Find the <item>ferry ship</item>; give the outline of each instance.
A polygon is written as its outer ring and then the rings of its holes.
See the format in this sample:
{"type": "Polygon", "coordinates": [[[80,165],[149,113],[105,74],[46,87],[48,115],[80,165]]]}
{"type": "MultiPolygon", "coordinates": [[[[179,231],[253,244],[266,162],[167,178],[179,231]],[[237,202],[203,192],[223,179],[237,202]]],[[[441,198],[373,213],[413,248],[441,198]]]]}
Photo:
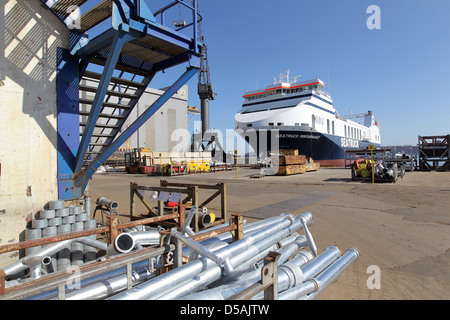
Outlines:
{"type": "Polygon", "coordinates": [[[267,151],[274,152],[296,149],[302,154],[325,166],[337,166],[341,167],[345,165],[345,149],[367,149],[370,144],[377,148],[381,144],[380,129],[372,111],[356,115],[340,116],[334,105],[329,93],[324,91],[325,83],[318,78],[305,81],[296,81],[300,76],[290,78],[289,69],[285,75],[281,74],[278,80],[274,79],[274,83],[261,90],[248,91],[243,95],[244,100],[241,110],[235,115],[236,131],[249,143],[260,159],[267,157],[267,151]],[[357,118],[362,118],[362,123],[352,120],[357,118]]]}

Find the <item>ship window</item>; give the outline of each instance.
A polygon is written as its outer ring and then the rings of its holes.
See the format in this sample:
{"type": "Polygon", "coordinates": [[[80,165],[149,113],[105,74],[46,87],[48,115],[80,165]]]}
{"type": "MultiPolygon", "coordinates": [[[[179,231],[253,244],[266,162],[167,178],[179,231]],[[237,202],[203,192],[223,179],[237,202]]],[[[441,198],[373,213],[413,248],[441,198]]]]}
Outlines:
{"type": "Polygon", "coordinates": [[[274,126],[274,123],[271,122],[267,124],[270,126],[274,126]]]}
{"type": "Polygon", "coordinates": [[[247,127],[252,127],[252,124],[247,124],[247,127]]]}
{"type": "Polygon", "coordinates": [[[282,122],[278,122],[277,124],[278,126],[282,126],[285,124],[282,122]]]}
{"type": "Polygon", "coordinates": [[[331,120],[327,119],[327,133],[330,134],[330,121],[331,120]]]}
{"type": "Polygon", "coordinates": [[[344,127],[344,136],[347,137],[347,129],[345,124],[344,127]]]}
{"type": "Polygon", "coordinates": [[[334,136],[335,132],[335,123],[336,122],[332,121],[332,133],[334,136]]]}

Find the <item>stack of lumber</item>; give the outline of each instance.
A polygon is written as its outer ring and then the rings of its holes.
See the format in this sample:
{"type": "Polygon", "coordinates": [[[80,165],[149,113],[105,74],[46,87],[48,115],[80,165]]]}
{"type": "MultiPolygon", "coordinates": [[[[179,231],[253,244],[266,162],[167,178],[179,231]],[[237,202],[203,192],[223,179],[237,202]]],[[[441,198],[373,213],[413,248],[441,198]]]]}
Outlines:
{"type": "Polygon", "coordinates": [[[272,161],[273,166],[278,168],[277,175],[285,175],[300,174],[306,172],[307,168],[306,164],[307,162],[305,155],[277,155],[272,161]]]}
{"type": "Polygon", "coordinates": [[[320,164],[319,163],[315,163],[311,157],[309,157],[307,162],[306,165],[306,171],[308,172],[312,171],[316,171],[320,168],[320,164]]]}

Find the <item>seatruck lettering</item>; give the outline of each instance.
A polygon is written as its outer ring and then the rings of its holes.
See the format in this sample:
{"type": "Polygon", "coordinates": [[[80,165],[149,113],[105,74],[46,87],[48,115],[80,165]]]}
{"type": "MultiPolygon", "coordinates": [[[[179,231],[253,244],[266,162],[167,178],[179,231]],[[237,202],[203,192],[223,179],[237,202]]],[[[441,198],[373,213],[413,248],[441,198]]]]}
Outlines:
{"type": "Polygon", "coordinates": [[[359,146],[359,142],[360,141],[347,138],[341,138],[341,147],[342,147],[346,148],[344,147],[357,148],[358,150],[359,146]]]}

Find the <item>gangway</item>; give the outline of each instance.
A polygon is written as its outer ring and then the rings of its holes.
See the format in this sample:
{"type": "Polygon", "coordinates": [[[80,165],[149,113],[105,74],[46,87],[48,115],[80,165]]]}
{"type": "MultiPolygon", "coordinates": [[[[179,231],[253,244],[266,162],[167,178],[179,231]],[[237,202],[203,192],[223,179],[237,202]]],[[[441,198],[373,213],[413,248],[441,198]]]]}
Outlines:
{"type": "Polygon", "coordinates": [[[65,200],[81,198],[90,179],[97,169],[120,147],[175,93],[199,71],[203,44],[198,41],[198,24],[202,18],[198,10],[196,0],[189,5],[180,0],[174,1],[153,13],[144,0],[41,0],[70,30],[70,49],[59,49],[58,58],[57,83],[58,125],[58,180],[59,198],[65,200]],[[125,129],[124,124],[144,92],[156,75],[160,72],[181,64],[187,64],[186,70],[153,104],[125,129]],[[164,24],[164,13],[175,6],[184,6],[192,12],[192,20],[181,30],[174,30],[164,24]],[[85,93],[81,99],[80,92],[85,93]],[[91,98],[83,98],[89,94],[91,98]]]}

